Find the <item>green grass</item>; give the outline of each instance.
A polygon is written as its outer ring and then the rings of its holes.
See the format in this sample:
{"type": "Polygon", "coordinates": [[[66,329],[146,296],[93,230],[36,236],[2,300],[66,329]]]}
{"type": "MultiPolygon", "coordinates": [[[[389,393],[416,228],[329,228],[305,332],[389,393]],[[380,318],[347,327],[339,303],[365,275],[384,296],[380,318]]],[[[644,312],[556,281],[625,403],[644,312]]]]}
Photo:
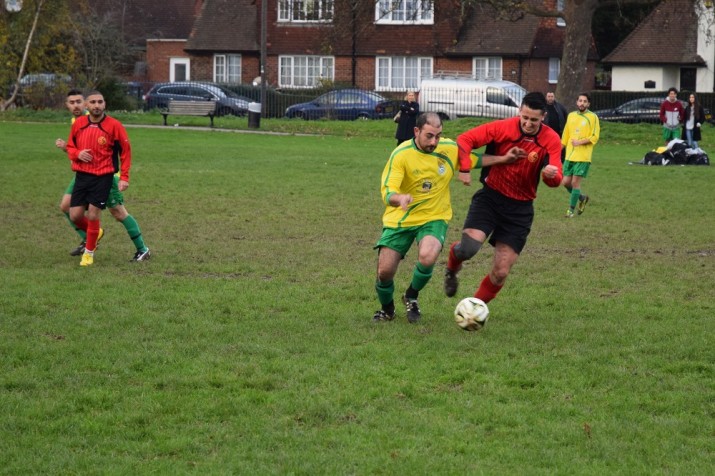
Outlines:
{"type": "MultiPolygon", "coordinates": [[[[134,249],[121,226],[104,213],[105,236],[92,269],[81,269],[68,253],[79,241],[56,206],[71,176],[67,160],[54,147],[54,138],[67,135],[68,126],[50,117],[20,124],[10,115],[0,117],[0,266],[0,469],[1,474],[617,474],[712,474],[715,469],[715,352],[713,348],[715,253],[715,172],[712,167],[646,167],[628,164],[660,144],[658,127],[606,125],[584,191],[593,197],[584,216],[565,221],[568,193],[541,186],[530,240],[500,296],[490,304],[491,320],[481,332],[465,333],[456,326],[451,315],[458,298],[446,298],[441,290],[445,253],[420,301],[424,316],[419,325],[409,325],[401,313],[395,322],[375,326],[370,319],[378,305],[373,288],[376,256],[372,246],[380,232],[379,174],[394,143],[390,121],[343,123],[263,120],[261,130],[326,134],[318,136],[280,136],[169,128],[129,128],[135,158],[126,206],[137,219],[155,256],[147,263],[128,263],[134,249]]],[[[464,268],[459,296],[470,294],[488,269],[493,252],[488,246],[464,268]]],[[[454,217],[448,240],[457,239],[473,188],[453,184],[454,217]]],[[[408,284],[416,255],[411,251],[397,275],[397,293],[408,284]]],[[[474,123],[466,119],[445,125],[451,138],[474,123]]],[[[704,129],[703,149],[714,151],[713,128],[704,129]]],[[[144,116],[145,122],[160,124],[161,116],[144,116]]]]}

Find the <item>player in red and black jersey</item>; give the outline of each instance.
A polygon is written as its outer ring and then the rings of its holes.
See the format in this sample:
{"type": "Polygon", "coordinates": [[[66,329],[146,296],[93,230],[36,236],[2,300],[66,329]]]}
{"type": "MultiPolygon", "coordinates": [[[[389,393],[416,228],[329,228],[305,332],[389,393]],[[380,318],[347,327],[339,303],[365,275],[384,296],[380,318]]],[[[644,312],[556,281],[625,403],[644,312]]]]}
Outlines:
{"type": "Polygon", "coordinates": [[[533,202],[540,179],[549,187],[559,187],[562,179],[561,142],[557,133],[550,128],[542,125],[546,108],[546,99],[542,93],[529,93],[524,97],[517,117],[496,121],[476,127],[458,137],[460,167],[459,180],[466,185],[471,184],[470,166],[467,161],[472,150],[486,146],[485,154],[500,156],[516,153],[521,159],[495,168],[483,168],[481,176],[482,188],[474,194],[464,225],[461,241],[453,243],[450,250],[445,278],[445,292],[450,297],[455,295],[458,287],[457,274],[462,267],[462,263],[475,255],[488,237],[495,250],[492,268],[482,281],[474,296],[486,302],[494,298],[503,286],[510,271],[526,243],[534,217],[533,202]]]}
{"type": "Polygon", "coordinates": [[[99,235],[101,211],[106,207],[116,171],[120,173],[118,188],[121,193],[129,187],[129,173],[131,165],[131,148],[126,131],[119,121],[105,114],[106,105],[103,96],[100,92],[94,91],[87,95],[86,104],[89,115],[77,117],[73,125],[66,145],[68,157],[72,163],[72,170],[76,172],[75,183],[70,202],[70,218],[78,227],[86,232],[86,243],[80,266],[89,266],[93,264],[94,253],[99,235]]]}

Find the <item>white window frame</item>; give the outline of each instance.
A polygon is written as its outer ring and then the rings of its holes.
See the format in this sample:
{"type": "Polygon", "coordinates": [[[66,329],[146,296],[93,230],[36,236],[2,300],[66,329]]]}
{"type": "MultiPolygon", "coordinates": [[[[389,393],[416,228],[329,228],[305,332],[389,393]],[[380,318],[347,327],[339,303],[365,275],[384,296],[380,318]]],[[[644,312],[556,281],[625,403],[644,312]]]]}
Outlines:
{"type": "Polygon", "coordinates": [[[549,84],[554,84],[558,83],[558,79],[560,72],[560,58],[556,57],[551,57],[553,58],[549,58],[548,71],[548,80],[549,84]]]}
{"type": "Polygon", "coordinates": [[[175,57],[170,59],[170,82],[174,82],[177,81],[176,76],[176,66],[183,65],[186,67],[186,76],[183,80],[189,81],[191,78],[190,58],[182,57],[175,57]]]}
{"type": "Polygon", "coordinates": [[[501,57],[473,57],[472,74],[475,79],[492,79],[501,80],[503,77],[503,69],[502,71],[503,63],[501,57]]]}
{"type": "Polygon", "coordinates": [[[375,4],[375,22],[378,24],[389,24],[434,25],[434,0],[378,0],[375,4]]]}
{"type": "Polygon", "coordinates": [[[242,58],[240,54],[215,54],[213,61],[213,82],[236,84],[241,84],[242,64],[242,58]]]}
{"type": "MultiPolygon", "coordinates": [[[[557,0],[556,4],[556,8],[558,12],[563,12],[565,7],[565,1],[563,0],[557,0]]],[[[565,27],[566,25],[565,19],[562,17],[558,17],[556,21],[556,25],[560,27],[565,27]]]]}
{"type": "Polygon", "coordinates": [[[433,73],[433,58],[429,57],[399,56],[388,57],[384,56],[378,56],[375,63],[376,71],[375,77],[376,83],[375,87],[376,91],[396,91],[419,90],[422,80],[431,77],[433,73]],[[416,64],[406,64],[409,62],[416,62],[416,64]],[[408,74],[411,72],[415,73],[412,75],[408,74]]]}
{"type": "Polygon", "coordinates": [[[290,88],[312,88],[316,87],[321,79],[332,81],[334,80],[335,64],[335,58],[331,56],[289,55],[280,55],[278,59],[279,73],[279,86],[290,88]],[[315,62],[317,62],[318,74],[314,74],[316,66],[315,62]],[[285,71],[287,67],[290,71],[285,71]]]}
{"type": "Polygon", "coordinates": [[[280,23],[321,23],[332,22],[334,15],[334,0],[278,0],[277,11],[277,21],[280,23]],[[312,15],[317,10],[317,18],[306,18],[312,15]]]}

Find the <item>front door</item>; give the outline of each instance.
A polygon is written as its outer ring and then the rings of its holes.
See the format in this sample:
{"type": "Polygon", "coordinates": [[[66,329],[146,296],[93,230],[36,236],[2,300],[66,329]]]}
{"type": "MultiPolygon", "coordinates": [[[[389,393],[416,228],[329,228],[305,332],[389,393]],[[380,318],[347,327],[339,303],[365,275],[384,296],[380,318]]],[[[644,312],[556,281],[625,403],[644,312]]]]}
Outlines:
{"type": "Polygon", "coordinates": [[[696,68],[680,68],[680,89],[684,91],[696,91],[696,68]]]}

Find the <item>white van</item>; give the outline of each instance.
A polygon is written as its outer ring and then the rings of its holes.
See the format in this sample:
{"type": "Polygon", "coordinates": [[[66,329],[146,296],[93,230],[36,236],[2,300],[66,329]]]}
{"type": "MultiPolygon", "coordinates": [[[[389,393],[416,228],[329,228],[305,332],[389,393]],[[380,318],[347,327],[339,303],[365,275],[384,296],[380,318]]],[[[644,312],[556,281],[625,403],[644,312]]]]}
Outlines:
{"type": "Polygon", "coordinates": [[[444,119],[453,119],[466,116],[471,117],[505,118],[516,116],[523,97],[527,93],[524,88],[513,82],[502,80],[482,80],[454,77],[440,77],[422,80],[419,95],[420,112],[436,112],[444,119]]]}

